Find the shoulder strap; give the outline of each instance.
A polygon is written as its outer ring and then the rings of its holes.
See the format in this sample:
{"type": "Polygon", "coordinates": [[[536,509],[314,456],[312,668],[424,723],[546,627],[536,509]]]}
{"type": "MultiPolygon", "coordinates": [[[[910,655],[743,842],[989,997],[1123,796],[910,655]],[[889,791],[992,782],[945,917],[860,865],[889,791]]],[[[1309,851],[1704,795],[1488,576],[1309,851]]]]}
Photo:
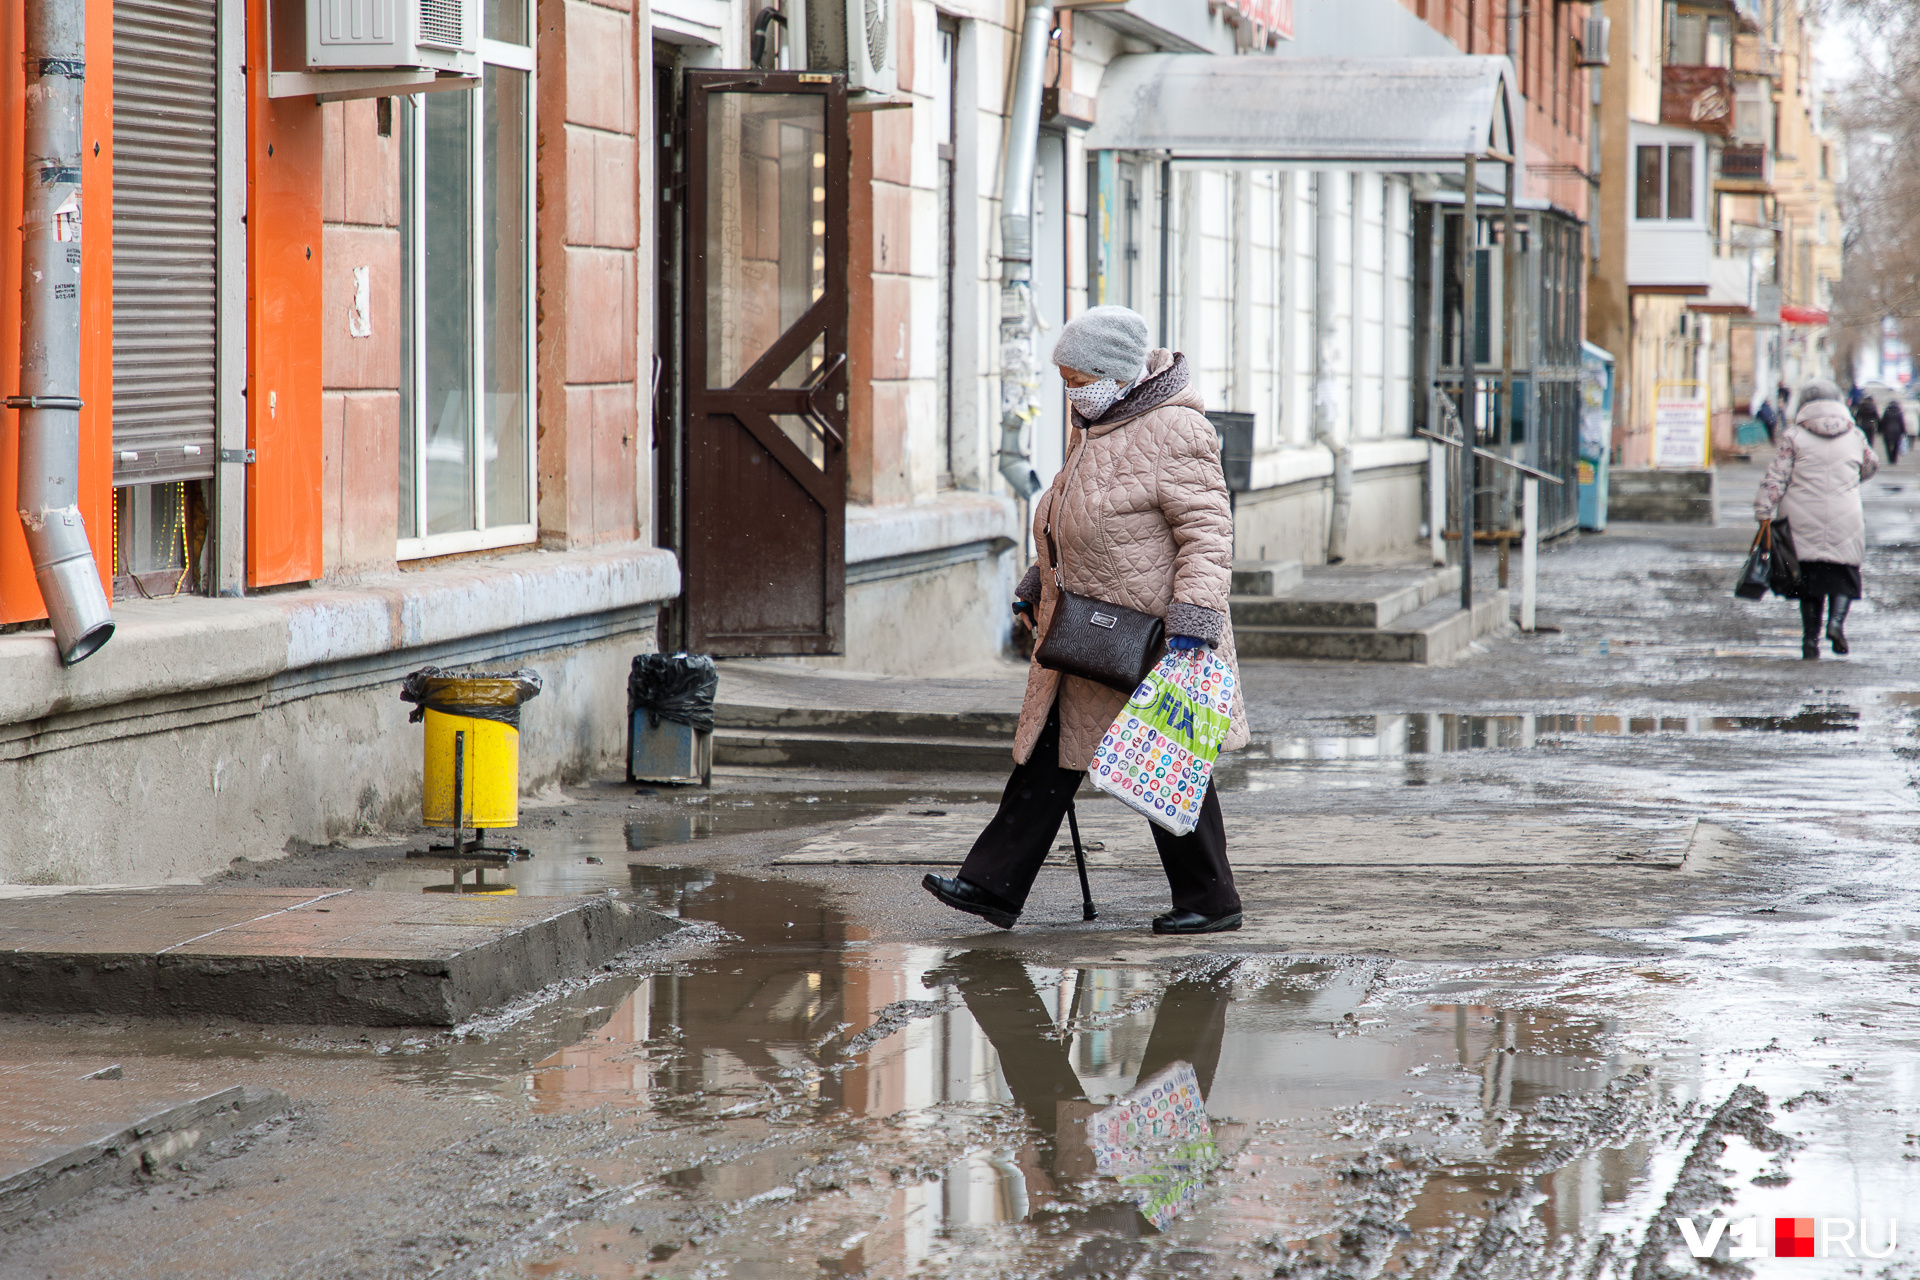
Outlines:
{"type": "Polygon", "coordinates": [[[1060,490],[1050,508],[1048,522],[1044,527],[1056,588],[1064,593],[1063,566],[1053,534],[1053,517],[1057,513],[1089,440],[1086,431],[1082,427],[1080,444],[1069,461],[1065,478],[1060,483],[1060,490]]]}

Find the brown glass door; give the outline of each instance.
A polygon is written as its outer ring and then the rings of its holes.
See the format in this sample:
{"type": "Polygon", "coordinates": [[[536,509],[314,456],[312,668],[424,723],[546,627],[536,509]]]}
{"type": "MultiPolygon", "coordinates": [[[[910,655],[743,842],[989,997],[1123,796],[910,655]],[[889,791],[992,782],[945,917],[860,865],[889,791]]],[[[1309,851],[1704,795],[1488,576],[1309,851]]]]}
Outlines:
{"type": "Polygon", "coordinates": [[[801,73],[694,71],[686,79],[685,451],[683,564],[689,648],[722,656],[833,654],[842,650],[844,624],[847,379],[846,251],[848,159],[846,95],[841,78],[801,73]]]}

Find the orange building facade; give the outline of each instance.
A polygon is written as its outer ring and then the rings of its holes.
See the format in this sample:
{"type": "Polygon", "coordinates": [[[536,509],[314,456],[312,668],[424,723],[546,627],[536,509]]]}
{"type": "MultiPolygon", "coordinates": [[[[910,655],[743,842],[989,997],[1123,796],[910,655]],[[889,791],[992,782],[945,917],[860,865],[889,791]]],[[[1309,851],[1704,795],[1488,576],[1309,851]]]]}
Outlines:
{"type": "Polygon", "coordinates": [[[1402,4],[1442,34],[1464,53],[1506,55],[1513,61],[1525,103],[1527,197],[1546,201],[1584,220],[1591,214],[1590,126],[1593,108],[1593,71],[1581,66],[1581,25],[1589,10],[1598,17],[1603,6],[1546,0],[1535,3],[1505,3],[1500,0],[1401,0],[1402,4]],[[1508,20],[1509,6],[1515,10],[1512,24],[1508,20]],[[1508,42],[1510,24],[1515,38],[1508,42]]]}

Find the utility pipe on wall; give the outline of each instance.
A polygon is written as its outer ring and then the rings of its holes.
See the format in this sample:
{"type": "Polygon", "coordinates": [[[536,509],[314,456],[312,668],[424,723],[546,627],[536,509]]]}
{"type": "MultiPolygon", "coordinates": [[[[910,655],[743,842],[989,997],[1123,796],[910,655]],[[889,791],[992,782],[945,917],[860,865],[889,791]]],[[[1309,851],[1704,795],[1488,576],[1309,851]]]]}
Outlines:
{"type": "Polygon", "coordinates": [[[1315,217],[1314,273],[1315,277],[1316,363],[1314,433],[1316,442],[1329,449],[1333,459],[1333,502],[1328,534],[1327,562],[1334,565],[1345,560],[1352,498],[1352,457],[1350,448],[1341,437],[1339,420],[1343,398],[1338,384],[1340,331],[1337,316],[1337,255],[1338,219],[1334,204],[1335,173],[1319,170],[1314,177],[1315,217]]]}
{"type": "Polygon", "coordinates": [[[1461,608],[1471,614],[1473,603],[1474,539],[1476,515],[1477,459],[1473,451],[1478,439],[1477,352],[1478,279],[1477,274],[1478,175],[1476,155],[1468,155],[1465,162],[1461,232],[1458,241],[1458,271],[1461,282],[1460,328],[1462,387],[1460,411],[1463,445],[1457,471],[1457,488],[1460,530],[1461,608]]]}
{"type": "Polygon", "coordinates": [[[1039,374],[1034,347],[1034,304],[1032,295],[1033,201],[1045,60],[1054,20],[1053,0],[1034,0],[1027,8],[1016,69],[1001,190],[1002,274],[999,323],[1001,376],[1002,440],[998,455],[1000,472],[1018,498],[1029,499],[1041,488],[1023,439],[1027,428],[1039,415],[1039,374]]]}
{"type": "MultiPolygon", "coordinates": [[[[1505,53],[1514,67],[1517,77],[1520,60],[1519,51],[1519,31],[1522,0],[1506,0],[1505,13],[1505,53]]],[[[1524,96],[1524,86],[1520,87],[1524,96]]]]}
{"type": "Polygon", "coordinates": [[[5,403],[19,412],[18,511],[62,662],[71,666],[96,652],[113,635],[114,625],[78,504],[82,118],[85,57],[85,0],[29,0],[25,9],[25,171],[22,237],[20,390],[5,403]]]}

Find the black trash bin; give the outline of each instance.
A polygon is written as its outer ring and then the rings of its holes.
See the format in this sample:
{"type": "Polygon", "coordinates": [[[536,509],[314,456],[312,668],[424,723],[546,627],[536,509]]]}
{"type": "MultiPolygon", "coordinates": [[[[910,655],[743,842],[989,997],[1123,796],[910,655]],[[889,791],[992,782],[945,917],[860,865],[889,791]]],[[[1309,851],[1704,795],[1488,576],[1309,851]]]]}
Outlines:
{"type": "Polygon", "coordinates": [[[695,783],[710,787],[712,764],[712,734],[718,682],[717,668],[710,656],[684,653],[648,654],[635,657],[628,681],[629,731],[627,747],[627,781],[635,782],[695,783]]]}

